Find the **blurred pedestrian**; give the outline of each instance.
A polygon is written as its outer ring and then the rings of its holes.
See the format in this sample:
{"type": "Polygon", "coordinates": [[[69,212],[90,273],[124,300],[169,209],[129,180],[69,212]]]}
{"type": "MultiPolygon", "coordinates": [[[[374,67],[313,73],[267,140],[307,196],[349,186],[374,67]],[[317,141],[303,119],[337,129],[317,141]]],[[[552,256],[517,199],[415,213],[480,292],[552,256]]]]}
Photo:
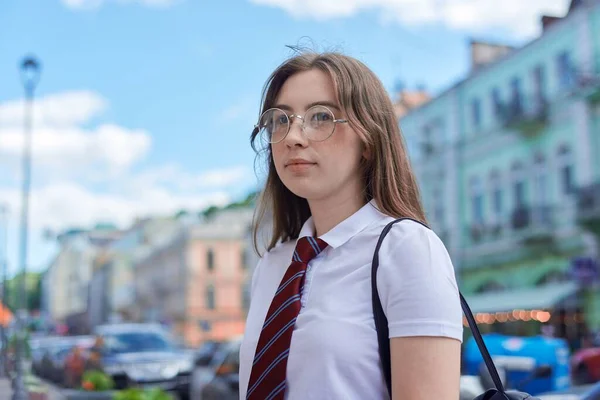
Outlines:
{"type": "Polygon", "coordinates": [[[266,155],[268,174],[258,205],[255,227],[259,226],[267,212],[273,217],[272,239],[257,265],[252,281],[251,303],[240,358],[240,399],[375,399],[389,398],[380,362],[372,305],[371,262],[380,233],[389,222],[402,217],[412,218],[394,225],[380,248],[377,287],[390,329],[393,398],[454,400],[459,396],[460,350],[462,335],[462,315],[453,265],[441,240],[427,227],[419,193],[391,101],[383,85],[370,69],[358,60],[338,53],[306,53],[297,54],[276,69],[267,82],[261,108],[261,116],[251,136],[253,147],[260,154],[266,155]]]}
{"type": "Polygon", "coordinates": [[[89,355],[87,359],[85,369],[86,371],[95,370],[102,370],[102,357],[104,350],[104,340],[102,336],[98,335],[95,339],[94,345],[90,348],[89,355]]]}
{"type": "Polygon", "coordinates": [[[83,352],[82,348],[79,346],[74,346],[74,347],[65,360],[65,383],[66,387],[71,388],[77,388],[80,386],[82,377],[85,369],[86,363],[86,359],[83,352]]]}

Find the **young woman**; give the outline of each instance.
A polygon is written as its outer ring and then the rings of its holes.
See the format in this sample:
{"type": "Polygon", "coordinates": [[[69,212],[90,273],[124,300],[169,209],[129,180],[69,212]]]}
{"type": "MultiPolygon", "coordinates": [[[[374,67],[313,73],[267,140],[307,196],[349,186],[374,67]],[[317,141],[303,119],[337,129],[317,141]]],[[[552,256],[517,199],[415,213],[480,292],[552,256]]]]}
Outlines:
{"type": "MultiPolygon", "coordinates": [[[[381,82],[364,64],[353,58],[336,53],[302,53],[286,61],[272,73],[265,88],[261,116],[251,136],[254,149],[265,152],[268,160],[268,177],[257,210],[255,231],[267,213],[273,217],[272,239],[256,268],[252,281],[251,304],[240,354],[240,399],[264,400],[279,399],[297,400],[314,399],[368,400],[389,398],[380,362],[371,299],[371,264],[378,237],[387,223],[398,217],[407,217],[426,222],[419,194],[391,102],[381,82]]],[[[458,399],[462,332],[462,316],[453,266],[444,245],[432,231],[416,222],[408,220],[395,224],[380,249],[377,283],[382,304],[389,323],[392,369],[392,398],[408,400],[453,400],[458,399]]]]}

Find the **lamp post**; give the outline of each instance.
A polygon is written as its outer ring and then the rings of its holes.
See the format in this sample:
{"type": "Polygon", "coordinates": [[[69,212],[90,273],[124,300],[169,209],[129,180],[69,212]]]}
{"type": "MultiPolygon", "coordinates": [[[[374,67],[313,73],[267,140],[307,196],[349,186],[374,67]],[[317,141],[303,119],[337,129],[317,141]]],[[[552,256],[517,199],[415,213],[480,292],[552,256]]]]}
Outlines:
{"type": "MultiPolygon", "coordinates": [[[[0,228],[2,228],[2,232],[0,234],[0,238],[2,245],[0,252],[0,261],[2,285],[1,301],[2,307],[2,322],[5,322],[7,318],[6,314],[8,310],[7,305],[7,290],[6,286],[7,282],[7,252],[8,212],[8,208],[5,204],[0,204],[0,228]]],[[[1,336],[1,342],[2,350],[0,366],[0,377],[7,377],[7,372],[6,368],[7,362],[7,326],[2,325],[1,336]]]]}
{"type": "Polygon", "coordinates": [[[24,142],[22,166],[23,173],[20,229],[19,260],[22,277],[20,288],[19,303],[17,315],[19,337],[16,343],[16,375],[13,385],[13,400],[26,400],[28,396],[25,389],[23,377],[24,373],[23,368],[26,335],[27,295],[26,279],[27,267],[28,235],[29,200],[31,173],[31,154],[33,103],[35,89],[39,81],[41,69],[39,61],[34,56],[27,56],[22,61],[20,67],[21,78],[25,93],[24,136],[24,142]]]}

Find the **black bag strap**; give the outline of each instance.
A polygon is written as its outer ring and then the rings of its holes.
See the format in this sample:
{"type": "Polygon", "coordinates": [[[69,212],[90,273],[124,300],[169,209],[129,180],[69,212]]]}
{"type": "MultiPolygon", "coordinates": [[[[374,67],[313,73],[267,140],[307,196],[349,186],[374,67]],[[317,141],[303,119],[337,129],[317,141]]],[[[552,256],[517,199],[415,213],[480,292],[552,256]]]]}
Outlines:
{"type": "MultiPolygon", "coordinates": [[[[378,254],[384,238],[395,224],[404,220],[410,220],[418,223],[429,229],[428,226],[416,220],[409,218],[401,218],[391,222],[385,227],[380,235],[374,254],[372,265],[371,285],[372,287],[372,300],[375,324],[378,338],[380,358],[382,364],[383,372],[389,393],[391,398],[391,364],[390,343],[388,325],[388,321],[383,309],[380,299],[377,286],[377,272],[379,264],[378,254]]],[[[474,317],[469,306],[461,293],[459,293],[461,305],[462,309],[484,361],[496,388],[500,393],[505,394],[505,389],[495,366],[478,328],[474,317]]]]}

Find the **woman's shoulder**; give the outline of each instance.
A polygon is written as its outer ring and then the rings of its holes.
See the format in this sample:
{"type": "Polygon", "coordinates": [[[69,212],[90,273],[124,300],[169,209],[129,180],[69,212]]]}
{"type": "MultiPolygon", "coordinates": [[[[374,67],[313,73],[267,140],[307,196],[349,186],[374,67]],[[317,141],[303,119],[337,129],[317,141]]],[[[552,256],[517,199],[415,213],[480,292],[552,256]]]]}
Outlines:
{"type": "MultiPolygon", "coordinates": [[[[425,224],[409,218],[404,218],[393,224],[383,242],[392,242],[397,245],[405,241],[432,241],[443,245],[436,233],[425,224]]],[[[399,219],[387,215],[369,226],[365,231],[367,235],[372,236],[376,235],[377,239],[387,225],[399,219]]]]}

